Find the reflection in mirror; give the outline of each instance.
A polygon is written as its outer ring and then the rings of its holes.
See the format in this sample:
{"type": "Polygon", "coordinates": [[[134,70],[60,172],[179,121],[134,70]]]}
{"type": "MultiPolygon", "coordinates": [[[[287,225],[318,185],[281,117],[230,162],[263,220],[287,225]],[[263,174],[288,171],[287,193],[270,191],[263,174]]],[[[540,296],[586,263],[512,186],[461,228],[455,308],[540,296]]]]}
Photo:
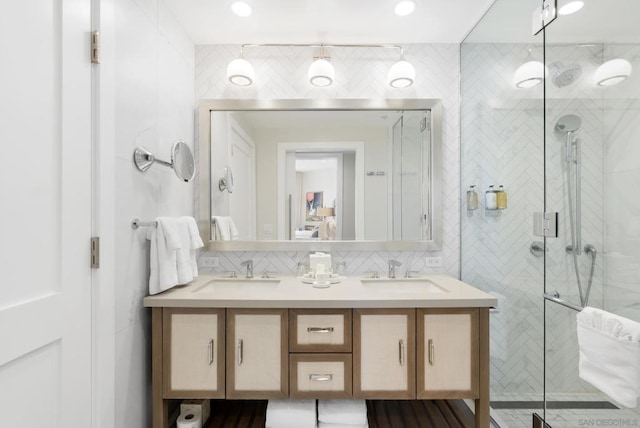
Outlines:
{"type": "MultiPolygon", "coordinates": [[[[201,152],[208,155],[210,171],[209,194],[201,193],[203,201],[210,202],[208,218],[229,217],[237,229],[238,241],[322,242],[327,241],[374,241],[383,243],[393,241],[426,242],[410,248],[440,249],[440,206],[433,201],[438,198],[440,182],[440,103],[435,100],[395,100],[380,102],[389,108],[364,108],[358,105],[377,104],[369,100],[334,100],[325,104],[348,105],[347,108],[307,108],[315,101],[293,100],[270,101],[267,108],[250,108],[260,101],[204,101],[201,113],[202,133],[211,142],[208,147],[201,145],[201,152]],[[218,181],[227,176],[225,169],[233,170],[235,179],[233,193],[219,190],[218,181]]],[[[254,249],[258,245],[226,245],[215,248],[254,249]]],[[[409,248],[405,246],[384,244],[384,248],[409,248]]]]}

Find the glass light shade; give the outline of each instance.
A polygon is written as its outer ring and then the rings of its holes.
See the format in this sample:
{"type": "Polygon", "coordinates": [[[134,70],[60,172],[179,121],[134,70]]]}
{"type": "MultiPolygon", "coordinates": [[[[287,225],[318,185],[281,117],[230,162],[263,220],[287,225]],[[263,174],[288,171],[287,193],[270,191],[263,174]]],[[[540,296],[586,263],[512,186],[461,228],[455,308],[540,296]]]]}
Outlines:
{"type": "Polygon", "coordinates": [[[227,70],[227,76],[230,82],[238,86],[248,86],[252,84],[255,78],[255,73],[253,68],[250,63],[243,58],[238,58],[229,63],[227,70]]]}
{"type": "Polygon", "coordinates": [[[411,14],[415,9],[415,2],[411,0],[405,0],[398,2],[394,9],[394,12],[399,16],[405,16],[411,14]]]}
{"type": "Polygon", "coordinates": [[[252,12],[250,5],[242,1],[237,1],[232,4],[231,7],[232,10],[237,16],[244,17],[250,16],[252,12]]]}
{"type": "Polygon", "coordinates": [[[313,62],[309,68],[308,73],[308,77],[311,84],[318,87],[326,87],[332,84],[335,76],[335,71],[333,65],[328,61],[324,59],[318,59],[313,62]]]}
{"type": "Polygon", "coordinates": [[[598,67],[594,75],[594,80],[597,86],[610,86],[621,82],[631,75],[632,71],[632,66],[629,61],[622,59],[614,59],[604,63],[598,67]]]}
{"type": "Polygon", "coordinates": [[[515,86],[519,88],[530,88],[542,82],[544,78],[548,73],[547,69],[542,62],[536,61],[530,61],[521,65],[515,72],[513,81],[515,86]]]}
{"type": "Polygon", "coordinates": [[[404,60],[400,60],[393,65],[390,69],[388,75],[388,79],[389,85],[395,88],[404,88],[412,85],[415,79],[415,69],[408,61],[404,60]]]}
{"type": "Polygon", "coordinates": [[[563,15],[569,15],[574,13],[580,10],[584,6],[584,2],[580,0],[560,0],[558,3],[558,14],[563,15]]]}

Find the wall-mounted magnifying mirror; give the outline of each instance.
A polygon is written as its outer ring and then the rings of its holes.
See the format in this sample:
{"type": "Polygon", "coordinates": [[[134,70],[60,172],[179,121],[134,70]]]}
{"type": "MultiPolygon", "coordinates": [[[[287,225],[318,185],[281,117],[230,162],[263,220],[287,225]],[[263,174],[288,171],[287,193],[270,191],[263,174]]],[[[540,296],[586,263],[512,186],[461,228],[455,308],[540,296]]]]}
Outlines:
{"type": "Polygon", "coordinates": [[[231,168],[228,166],[226,166],[224,172],[224,176],[218,180],[218,187],[220,191],[228,190],[226,191],[229,193],[233,193],[233,176],[231,168]]]}
{"type": "Polygon", "coordinates": [[[193,155],[188,145],[181,141],[179,141],[173,144],[171,152],[171,162],[164,161],[157,158],[145,148],[141,146],[134,149],[133,159],[136,166],[141,172],[145,172],[155,163],[172,168],[181,181],[189,182],[195,177],[195,164],[193,155]]]}

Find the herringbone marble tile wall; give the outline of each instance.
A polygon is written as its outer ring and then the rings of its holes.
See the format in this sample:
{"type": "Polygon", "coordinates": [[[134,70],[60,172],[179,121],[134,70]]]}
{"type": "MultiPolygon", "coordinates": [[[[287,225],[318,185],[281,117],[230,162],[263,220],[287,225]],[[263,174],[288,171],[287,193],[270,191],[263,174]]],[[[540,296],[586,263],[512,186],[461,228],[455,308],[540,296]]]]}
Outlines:
{"type": "MultiPolygon", "coordinates": [[[[328,88],[315,88],[307,82],[307,71],[311,58],[309,50],[289,48],[263,48],[247,51],[256,72],[256,82],[249,89],[232,86],[226,79],[226,65],[239,54],[239,46],[213,45],[196,47],[196,99],[328,99],[441,98],[443,103],[443,250],[429,255],[442,255],[443,268],[429,268],[425,266],[426,252],[349,252],[333,254],[335,258],[347,261],[347,273],[361,273],[372,270],[385,272],[388,258],[395,258],[403,262],[402,269],[425,271],[444,271],[458,278],[460,269],[459,250],[460,227],[459,220],[459,45],[451,44],[403,45],[407,59],[416,67],[416,83],[412,86],[403,90],[390,88],[386,81],[388,69],[397,59],[392,51],[381,49],[333,49],[331,55],[336,72],[335,83],[328,88]]],[[[254,258],[256,272],[263,270],[293,273],[297,262],[306,255],[302,252],[225,252],[216,254],[220,259],[220,265],[215,271],[240,270],[241,259],[254,258]]]]}
{"type": "Polygon", "coordinates": [[[464,198],[467,187],[476,184],[480,199],[480,210],[468,211],[464,205],[461,226],[462,242],[461,275],[463,280],[497,295],[500,311],[491,315],[491,385],[493,393],[542,393],[543,346],[542,290],[543,260],[530,254],[528,247],[531,240],[531,212],[543,210],[543,93],[541,85],[519,92],[512,85],[513,71],[524,61],[527,46],[512,44],[463,44],[461,49],[461,193],[464,198]],[[485,212],[483,198],[485,190],[492,184],[504,184],[508,193],[508,209],[501,212],[485,212]]]}
{"type": "MultiPolygon", "coordinates": [[[[572,258],[564,249],[570,240],[568,210],[566,168],[563,158],[565,138],[554,133],[555,122],[564,114],[576,114],[583,120],[577,135],[582,152],[582,244],[592,244],[599,250],[589,305],[606,309],[640,320],[638,311],[640,266],[637,261],[640,253],[632,243],[638,241],[640,218],[633,192],[625,192],[640,183],[640,169],[637,161],[639,149],[630,145],[640,137],[638,99],[640,94],[639,81],[630,81],[607,90],[593,86],[592,75],[599,64],[611,57],[638,58],[638,45],[619,45],[547,46],[546,57],[550,70],[546,88],[547,104],[544,113],[542,85],[518,91],[512,83],[513,72],[525,59],[529,46],[517,44],[463,44],[461,48],[461,186],[463,201],[466,188],[474,183],[482,193],[491,184],[505,184],[509,197],[509,208],[498,214],[481,210],[466,213],[464,205],[461,226],[461,279],[499,296],[500,312],[492,316],[491,383],[494,394],[542,394],[543,356],[547,357],[547,392],[581,392],[594,390],[578,378],[575,312],[552,303],[547,306],[547,352],[543,355],[543,286],[549,291],[558,291],[565,300],[580,302],[572,258]],[[543,259],[530,254],[529,244],[538,238],[532,236],[531,215],[544,207],[544,155],[546,159],[546,210],[560,212],[559,239],[547,239],[546,273],[543,259]],[[572,83],[561,87],[554,79],[555,73],[572,67],[580,72],[572,83]],[[547,118],[546,151],[543,146],[543,112],[547,118]]],[[[590,259],[583,254],[579,259],[579,270],[584,288],[589,277],[590,259]]],[[[532,56],[542,59],[542,47],[533,47],[532,56]]]]}

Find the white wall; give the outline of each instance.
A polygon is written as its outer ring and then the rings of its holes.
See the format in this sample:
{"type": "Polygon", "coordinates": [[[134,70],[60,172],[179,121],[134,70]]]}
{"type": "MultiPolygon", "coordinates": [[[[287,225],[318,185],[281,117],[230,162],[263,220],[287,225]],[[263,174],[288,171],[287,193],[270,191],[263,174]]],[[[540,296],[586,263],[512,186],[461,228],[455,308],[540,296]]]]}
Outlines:
{"type": "Polygon", "coordinates": [[[142,307],[142,298],[148,294],[149,246],[144,229],[132,230],[129,223],[133,217],[151,221],[158,216],[193,215],[193,185],[180,182],[171,169],[156,164],[144,174],[138,171],[132,161],[132,153],[135,146],[143,145],[161,159],[169,161],[171,144],[178,139],[182,139],[193,148],[194,111],[194,45],[168,12],[163,2],[156,0],[115,0],[115,7],[115,142],[115,252],[115,361],[115,427],[151,427],[150,310],[142,307]]]}
{"type": "MultiPolygon", "coordinates": [[[[443,269],[430,269],[425,266],[425,252],[388,253],[384,252],[351,252],[338,255],[347,262],[347,272],[363,272],[369,270],[385,271],[389,256],[403,261],[403,269],[445,271],[457,277],[459,273],[459,113],[459,45],[404,45],[405,56],[415,65],[417,75],[415,85],[405,89],[393,89],[386,82],[388,68],[398,59],[384,49],[337,49],[331,52],[337,79],[329,88],[315,88],[307,82],[306,74],[311,58],[305,49],[270,48],[250,59],[257,73],[255,85],[247,88],[235,87],[228,82],[225,75],[227,64],[237,56],[237,46],[223,45],[197,46],[196,51],[196,99],[366,99],[405,98],[441,98],[443,103],[443,251],[437,253],[443,256],[443,269]]],[[[295,270],[295,265],[306,253],[239,253],[228,252],[216,254],[220,259],[220,270],[239,270],[240,259],[253,257],[256,268],[286,272],[295,270]]],[[[384,162],[369,167],[376,170],[386,170],[386,152],[379,155],[384,162]]],[[[274,170],[275,165],[269,161],[258,165],[258,175],[261,167],[274,170]]],[[[376,192],[386,191],[386,187],[374,185],[371,189],[376,192]]],[[[378,226],[386,227],[386,221],[378,226]]]]}

